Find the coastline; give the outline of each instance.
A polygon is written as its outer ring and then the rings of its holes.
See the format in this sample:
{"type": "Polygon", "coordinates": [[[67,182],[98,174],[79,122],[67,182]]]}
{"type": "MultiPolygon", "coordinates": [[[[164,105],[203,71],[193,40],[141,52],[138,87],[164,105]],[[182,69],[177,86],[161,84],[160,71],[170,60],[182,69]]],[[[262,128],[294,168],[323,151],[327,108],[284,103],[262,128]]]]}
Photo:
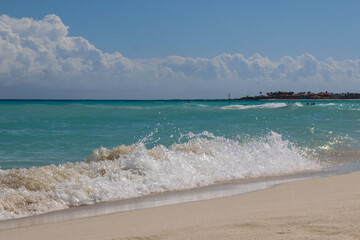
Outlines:
{"type": "Polygon", "coordinates": [[[259,101],[360,101],[360,99],[306,99],[300,98],[302,99],[259,99],[259,101]]]}
{"type": "Polygon", "coordinates": [[[0,231],[43,224],[53,223],[80,219],[105,215],[135,210],[173,205],[191,202],[200,201],[233,196],[268,189],[280,184],[308,179],[319,178],[338,175],[348,174],[354,172],[360,171],[360,161],[348,161],[346,164],[342,163],[317,171],[301,172],[287,175],[263,177],[259,178],[231,180],[219,182],[210,185],[180,190],[148,194],[148,195],[131,198],[102,202],[94,204],[68,208],[60,210],[50,211],[45,213],[10,219],[0,221],[0,231]]]}
{"type": "Polygon", "coordinates": [[[360,181],[360,172],[347,174],[299,181],[281,184],[269,189],[262,190],[235,196],[160,207],[150,208],[88,218],[32,226],[8,230],[0,231],[0,239],[155,239],[261,239],[265,238],[278,239],[360,239],[360,186],[353,184],[360,181]]]}
{"type": "Polygon", "coordinates": [[[249,99],[235,98],[225,99],[227,98],[221,99],[214,98],[206,99],[150,99],[1,99],[0,97],[0,102],[19,102],[23,101],[42,102],[92,102],[100,101],[111,102],[142,102],[142,101],[169,102],[200,101],[360,101],[360,98],[339,98],[329,99],[327,98],[321,99],[313,98],[315,99],[309,98],[269,98],[249,99]]]}
{"type": "Polygon", "coordinates": [[[342,169],[330,169],[326,171],[305,172],[296,174],[261,178],[232,180],[215,183],[211,185],[181,190],[157,193],[153,193],[148,195],[131,198],[98,203],[91,205],[85,205],[47,212],[45,213],[0,221],[0,231],[43,224],[53,223],[80,219],[118,213],[127,211],[166,206],[185,203],[234,196],[251,192],[258,191],[270,188],[280,184],[308,179],[344,174],[356,171],[355,169],[360,170],[360,161],[354,166],[342,169]]]}

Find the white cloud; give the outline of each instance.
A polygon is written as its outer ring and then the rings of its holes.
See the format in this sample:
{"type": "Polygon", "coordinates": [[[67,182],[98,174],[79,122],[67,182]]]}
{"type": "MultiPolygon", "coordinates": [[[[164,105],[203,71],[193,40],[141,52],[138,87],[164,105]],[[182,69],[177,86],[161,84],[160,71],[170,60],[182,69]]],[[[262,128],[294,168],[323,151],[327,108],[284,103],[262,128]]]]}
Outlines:
{"type": "Polygon", "coordinates": [[[335,61],[332,57],[324,61],[319,61],[313,56],[306,53],[295,58],[286,56],[277,61],[273,61],[258,54],[248,58],[240,54],[225,54],[212,58],[188,58],[177,56],[171,56],[160,59],[150,59],[132,60],[123,56],[117,52],[110,54],[102,52],[82,37],[68,37],[68,29],[57,15],[49,15],[40,20],[25,18],[17,19],[4,15],[0,17],[0,98],[121,98],[126,99],[143,98],[147,99],[160,98],[209,98],[226,97],[228,91],[234,96],[240,96],[257,93],[259,91],[292,90],[297,91],[357,91],[360,87],[360,60],[335,61]]]}

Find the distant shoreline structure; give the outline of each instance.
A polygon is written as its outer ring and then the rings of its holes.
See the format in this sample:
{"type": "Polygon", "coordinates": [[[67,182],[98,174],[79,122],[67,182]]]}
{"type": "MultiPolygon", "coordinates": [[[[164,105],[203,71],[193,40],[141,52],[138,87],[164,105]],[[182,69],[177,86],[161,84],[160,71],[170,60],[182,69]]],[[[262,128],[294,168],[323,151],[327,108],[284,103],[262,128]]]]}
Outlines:
{"type": "Polygon", "coordinates": [[[337,93],[321,92],[317,93],[307,92],[300,92],[295,94],[294,92],[285,92],[280,91],[276,92],[269,92],[264,95],[260,92],[260,95],[254,96],[249,96],[238,98],[230,98],[230,97],[222,99],[204,99],[206,98],[198,99],[0,99],[0,103],[2,101],[55,101],[74,101],[72,102],[81,101],[135,101],[133,102],[140,101],[231,101],[254,100],[288,100],[286,101],[294,100],[325,100],[360,100],[360,93],[337,93]]]}

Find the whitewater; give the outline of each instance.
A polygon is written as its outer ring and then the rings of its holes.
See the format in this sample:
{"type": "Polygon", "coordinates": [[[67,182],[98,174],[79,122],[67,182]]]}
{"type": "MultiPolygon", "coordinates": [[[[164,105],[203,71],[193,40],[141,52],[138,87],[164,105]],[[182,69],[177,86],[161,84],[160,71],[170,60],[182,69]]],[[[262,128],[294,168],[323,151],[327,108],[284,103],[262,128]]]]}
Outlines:
{"type": "Polygon", "coordinates": [[[2,140],[0,144],[0,220],[4,220],[33,215],[74,207],[143,196],[158,193],[175,191],[206,186],[231,180],[244,180],[287,175],[325,170],[330,166],[351,161],[360,161],[357,157],[345,160],[340,157],[349,153],[359,152],[359,131],[360,117],[357,110],[360,109],[360,102],[354,101],[318,102],[314,105],[307,105],[303,102],[269,102],[253,101],[228,103],[228,101],[59,101],[1,101],[0,132],[2,140]]]}

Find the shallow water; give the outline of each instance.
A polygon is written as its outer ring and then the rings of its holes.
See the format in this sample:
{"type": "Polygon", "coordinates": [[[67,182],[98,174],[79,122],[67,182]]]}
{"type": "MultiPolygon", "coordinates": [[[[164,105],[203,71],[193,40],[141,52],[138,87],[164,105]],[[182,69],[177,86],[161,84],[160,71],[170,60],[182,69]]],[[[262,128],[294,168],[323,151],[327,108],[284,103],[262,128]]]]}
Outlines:
{"type": "Polygon", "coordinates": [[[0,219],[8,219],[78,206],[148,195],[148,194],[206,186],[223,181],[278,176],[326,169],[332,165],[360,160],[359,155],[360,101],[316,101],[316,105],[307,105],[306,102],[286,101],[238,101],[234,102],[222,101],[0,101],[0,188],[2,193],[0,197],[0,219]]]}

